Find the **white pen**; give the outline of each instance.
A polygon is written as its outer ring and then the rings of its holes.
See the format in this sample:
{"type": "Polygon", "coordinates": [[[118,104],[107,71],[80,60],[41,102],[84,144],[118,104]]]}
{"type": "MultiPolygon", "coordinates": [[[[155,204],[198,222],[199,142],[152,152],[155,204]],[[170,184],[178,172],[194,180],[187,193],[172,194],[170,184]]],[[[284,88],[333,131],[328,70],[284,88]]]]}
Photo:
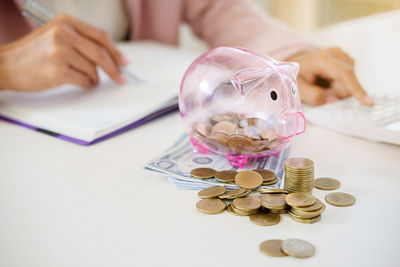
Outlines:
{"type": "MultiPolygon", "coordinates": [[[[54,18],[54,15],[38,3],[33,0],[27,0],[23,6],[22,8],[23,10],[22,14],[27,17],[34,21],[37,25],[42,25],[54,18]]],[[[144,82],[144,79],[141,78],[134,73],[131,68],[125,67],[119,67],[120,71],[125,75],[128,76],[134,80],[138,82],[144,82]]]]}

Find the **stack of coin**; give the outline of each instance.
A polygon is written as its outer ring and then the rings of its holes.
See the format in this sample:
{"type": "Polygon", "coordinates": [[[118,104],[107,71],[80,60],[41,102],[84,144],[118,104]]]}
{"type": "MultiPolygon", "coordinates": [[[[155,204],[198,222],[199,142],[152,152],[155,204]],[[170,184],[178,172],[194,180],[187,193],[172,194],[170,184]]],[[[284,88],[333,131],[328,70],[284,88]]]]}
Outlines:
{"type": "Polygon", "coordinates": [[[312,160],[305,158],[291,158],[284,161],[285,171],[285,178],[284,189],[290,192],[302,192],[311,193],[314,185],[314,164],[312,160]]]}
{"type": "Polygon", "coordinates": [[[309,224],[317,222],[321,220],[321,215],[325,210],[325,205],[321,201],[310,194],[301,192],[291,193],[286,196],[286,202],[290,207],[289,214],[292,219],[297,222],[301,223],[305,223],[309,224]]]}
{"type": "Polygon", "coordinates": [[[199,122],[193,125],[192,137],[212,151],[224,153],[237,154],[260,155],[270,152],[277,148],[282,144],[283,140],[277,137],[275,129],[269,126],[268,122],[260,118],[244,118],[242,115],[234,113],[223,113],[219,114],[215,114],[203,122],[199,122]]]}

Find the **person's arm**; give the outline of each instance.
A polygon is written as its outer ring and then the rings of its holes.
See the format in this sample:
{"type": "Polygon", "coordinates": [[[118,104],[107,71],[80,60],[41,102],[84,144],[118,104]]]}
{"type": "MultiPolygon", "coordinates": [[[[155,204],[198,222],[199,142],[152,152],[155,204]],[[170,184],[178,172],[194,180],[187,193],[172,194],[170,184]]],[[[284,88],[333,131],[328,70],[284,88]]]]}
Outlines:
{"type": "Polygon", "coordinates": [[[365,104],[371,104],[372,101],[361,87],[354,73],[354,68],[343,60],[344,52],[334,54],[327,50],[321,49],[306,40],[296,32],[268,15],[249,1],[243,0],[186,0],[183,12],[184,21],[190,25],[197,36],[205,40],[211,47],[224,46],[237,46],[281,60],[297,61],[300,65],[299,82],[301,95],[304,102],[314,104],[323,104],[331,99],[347,97],[352,94],[365,104]],[[319,76],[326,79],[336,86],[328,89],[321,87],[315,84],[319,76]]]}
{"type": "Polygon", "coordinates": [[[0,90],[7,89],[22,91],[38,91],[51,88],[63,84],[75,84],[87,88],[97,85],[98,81],[96,66],[100,66],[113,80],[123,84],[125,80],[118,67],[127,63],[105,32],[77,19],[62,13],[51,21],[22,38],[0,47],[0,90]]]}

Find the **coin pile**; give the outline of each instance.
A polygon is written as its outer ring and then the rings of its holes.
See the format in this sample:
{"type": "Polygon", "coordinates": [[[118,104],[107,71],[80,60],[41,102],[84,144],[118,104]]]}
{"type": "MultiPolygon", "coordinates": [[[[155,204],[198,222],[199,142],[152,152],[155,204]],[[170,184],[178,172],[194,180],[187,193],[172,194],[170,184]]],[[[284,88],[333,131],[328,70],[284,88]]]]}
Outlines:
{"type": "MultiPolygon", "coordinates": [[[[340,182],[332,178],[321,178],[314,180],[314,162],[305,158],[291,158],[285,161],[285,180],[284,189],[270,188],[257,188],[263,185],[275,183],[278,179],[272,171],[261,169],[237,172],[230,170],[219,171],[209,168],[198,168],[191,171],[191,176],[201,179],[213,178],[225,183],[238,185],[239,189],[228,190],[223,186],[215,186],[204,189],[198,192],[198,196],[203,199],[197,202],[196,206],[199,211],[206,214],[217,214],[225,211],[236,216],[249,216],[249,220],[254,224],[264,226],[271,226],[279,223],[281,214],[287,213],[295,222],[310,224],[319,222],[326,207],[322,202],[311,194],[313,187],[325,190],[333,190],[340,187],[340,182]],[[250,195],[255,188],[261,196],[250,195]]],[[[313,245],[303,240],[298,239],[276,240],[263,241],[259,247],[261,252],[267,255],[276,257],[289,256],[301,258],[311,257],[315,252],[313,245]]],[[[326,202],[334,206],[345,207],[354,205],[355,197],[347,193],[335,192],[325,196],[326,202]]]]}
{"type": "Polygon", "coordinates": [[[269,127],[270,123],[260,118],[245,118],[243,115],[234,113],[221,113],[212,116],[204,122],[195,124],[191,135],[195,139],[203,144],[209,149],[213,151],[217,151],[222,153],[237,154],[258,155],[265,154],[279,147],[284,141],[276,136],[276,132],[274,128],[269,127]]]}
{"type": "Polygon", "coordinates": [[[286,256],[290,256],[300,258],[305,258],[313,256],[315,254],[315,250],[314,246],[310,243],[304,240],[298,239],[291,239],[283,240],[273,239],[271,240],[267,240],[261,243],[259,247],[260,251],[265,254],[269,256],[280,257],[286,256]]]}
{"type": "Polygon", "coordinates": [[[286,196],[286,203],[290,206],[289,215],[295,222],[310,224],[318,222],[321,220],[321,215],[325,210],[325,205],[321,201],[310,194],[301,192],[291,193],[286,196]]]}
{"type": "Polygon", "coordinates": [[[291,158],[284,161],[285,173],[285,178],[284,189],[290,192],[302,192],[311,193],[314,186],[314,164],[312,160],[305,158],[291,158]]]}

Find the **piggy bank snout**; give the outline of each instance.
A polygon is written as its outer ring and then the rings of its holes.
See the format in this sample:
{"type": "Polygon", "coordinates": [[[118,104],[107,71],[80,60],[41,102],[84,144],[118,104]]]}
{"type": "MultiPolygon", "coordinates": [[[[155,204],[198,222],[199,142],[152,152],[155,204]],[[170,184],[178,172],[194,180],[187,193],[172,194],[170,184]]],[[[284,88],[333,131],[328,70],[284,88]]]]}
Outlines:
{"type": "Polygon", "coordinates": [[[288,114],[285,114],[281,120],[280,127],[280,129],[278,129],[278,136],[281,138],[286,139],[305,132],[305,117],[303,113],[301,112],[292,112],[288,114]]]}

